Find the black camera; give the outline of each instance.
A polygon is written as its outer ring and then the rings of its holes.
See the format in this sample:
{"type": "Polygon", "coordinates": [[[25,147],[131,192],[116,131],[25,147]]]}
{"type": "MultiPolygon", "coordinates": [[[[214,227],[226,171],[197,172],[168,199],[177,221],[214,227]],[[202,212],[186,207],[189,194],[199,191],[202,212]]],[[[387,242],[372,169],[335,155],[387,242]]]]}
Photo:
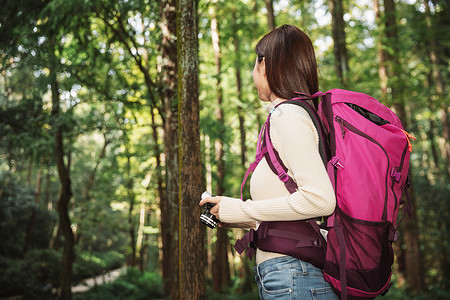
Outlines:
{"type": "MultiPolygon", "coordinates": [[[[202,206],[204,209],[203,213],[200,216],[200,221],[207,226],[213,229],[217,226],[220,221],[212,214],[211,215],[210,209],[214,207],[217,204],[208,202],[202,206]]],[[[201,196],[201,200],[202,199],[213,196],[211,194],[205,191],[201,196]]]]}

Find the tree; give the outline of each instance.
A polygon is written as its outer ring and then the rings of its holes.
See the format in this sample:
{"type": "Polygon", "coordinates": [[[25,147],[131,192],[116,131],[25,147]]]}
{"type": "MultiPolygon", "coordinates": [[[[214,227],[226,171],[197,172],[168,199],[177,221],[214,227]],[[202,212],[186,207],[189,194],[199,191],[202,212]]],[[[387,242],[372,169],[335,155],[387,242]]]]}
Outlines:
{"type": "MultiPolygon", "coordinates": [[[[211,33],[214,52],[217,82],[216,89],[217,98],[216,115],[217,122],[219,123],[219,130],[215,143],[217,171],[217,178],[216,195],[223,195],[225,192],[225,174],[224,147],[224,136],[225,132],[224,121],[224,112],[222,107],[223,97],[222,82],[221,78],[222,74],[222,67],[220,43],[219,29],[216,15],[217,7],[217,3],[210,5],[211,25],[211,33]]],[[[213,282],[213,290],[216,292],[221,292],[223,288],[229,286],[230,282],[230,272],[228,258],[228,248],[229,246],[227,230],[226,228],[217,228],[216,234],[217,238],[215,245],[215,252],[212,266],[213,282]]]]}
{"type": "Polygon", "coordinates": [[[160,7],[160,24],[162,36],[161,48],[162,58],[162,63],[161,67],[163,90],[162,94],[165,118],[164,131],[164,145],[166,177],[166,194],[160,199],[161,217],[161,229],[163,245],[163,274],[165,295],[177,296],[178,274],[178,230],[177,221],[179,218],[177,206],[178,204],[178,109],[177,86],[177,57],[176,30],[176,1],[172,0],[166,0],[161,2],[160,7]]]}
{"type": "MultiPolygon", "coordinates": [[[[388,78],[386,68],[386,57],[387,55],[385,50],[383,47],[382,39],[380,37],[378,40],[378,60],[379,58],[378,70],[382,99],[384,103],[387,103],[388,93],[388,82],[387,84],[388,78]]],[[[373,0],[373,6],[377,21],[378,25],[381,26],[382,24],[382,16],[380,8],[379,0],[373,0]]]]}
{"type": "Polygon", "coordinates": [[[74,236],[69,215],[69,203],[72,197],[72,189],[69,169],[70,165],[65,163],[65,155],[63,137],[63,130],[59,120],[60,116],[60,97],[57,76],[57,58],[55,52],[57,49],[56,34],[54,31],[49,37],[49,54],[50,76],[50,81],[52,96],[52,126],[54,138],[54,153],[58,171],[61,188],[58,197],[57,209],[59,216],[59,225],[64,241],[63,253],[60,280],[61,299],[71,299],[72,270],[72,266],[74,258],[74,236]]]}
{"type": "Polygon", "coordinates": [[[233,33],[232,37],[233,41],[234,49],[236,55],[234,63],[236,82],[237,102],[238,100],[237,110],[239,118],[239,127],[241,151],[241,163],[244,174],[245,174],[247,157],[246,137],[245,122],[243,107],[243,102],[241,72],[240,46],[240,38],[242,38],[238,36],[238,26],[236,18],[236,7],[232,7],[232,27],[233,33]]]}
{"type": "Polygon", "coordinates": [[[268,30],[271,31],[276,27],[273,5],[273,1],[271,0],[265,0],[266,7],[267,13],[268,30]]]}
{"type": "Polygon", "coordinates": [[[328,0],[329,7],[332,17],[332,31],[334,43],[333,45],[333,49],[335,61],[335,70],[338,78],[341,84],[345,88],[348,84],[348,73],[349,69],[348,64],[348,57],[346,43],[345,27],[345,23],[343,17],[344,13],[342,1],[340,0],[328,0]]]}
{"type": "MultiPolygon", "coordinates": [[[[400,51],[399,46],[398,27],[397,27],[395,2],[392,0],[384,0],[384,15],[382,18],[384,21],[384,34],[382,40],[382,47],[390,50],[383,53],[383,58],[386,65],[386,73],[388,80],[387,84],[390,89],[390,101],[405,128],[407,128],[408,124],[403,94],[404,86],[402,79],[402,73],[399,55],[400,51]]],[[[420,243],[418,234],[417,215],[414,193],[411,193],[411,203],[413,210],[411,218],[406,218],[402,224],[403,239],[405,246],[404,256],[405,264],[405,278],[408,285],[411,290],[420,291],[424,289],[423,271],[422,256],[420,249],[420,243]]],[[[374,2],[378,17],[380,17],[378,3],[374,2]]],[[[380,77],[381,83],[385,82],[385,77],[380,77]]]]}
{"type": "Polygon", "coordinates": [[[176,8],[177,16],[178,77],[179,121],[179,184],[180,188],[179,199],[180,222],[179,227],[179,289],[180,299],[205,299],[204,264],[205,253],[203,246],[204,232],[205,228],[198,220],[200,210],[198,203],[201,192],[198,188],[202,186],[200,151],[199,113],[198,88],[198,35],[197,12],[197,1],[187,0],[179,0],[176,8]]]}
{"type": "MultiPolygon", "coordinates": [[[[445,97],[446,99],[445,90],[446,90],[444,78],[441,69],[441,59],[438,50],[438,43],[436,37],[436,32],[435,25],[432,18],[428,1],[424,0],[423,4],[425,8],[426,25],[428,30],[427,39],[427,50],[431,65],[431,76],[433,84],[435,88],[435,94],[439,100],[441,108],[442,118],[443,136],[445,141],[444,150],[444,154],[443,156],[447,166],[443,168],[447,178],[450,179],[450,112],[449,105],[445,105],[445,97]]],[[[434,111],[436,104],[430,98],[430,106],[434,111]]],[[[434,156],[437,156],[437,151],[434,149],[434,156]]],[[[434,129],[432,125],[430,131],[434,129]]]]}

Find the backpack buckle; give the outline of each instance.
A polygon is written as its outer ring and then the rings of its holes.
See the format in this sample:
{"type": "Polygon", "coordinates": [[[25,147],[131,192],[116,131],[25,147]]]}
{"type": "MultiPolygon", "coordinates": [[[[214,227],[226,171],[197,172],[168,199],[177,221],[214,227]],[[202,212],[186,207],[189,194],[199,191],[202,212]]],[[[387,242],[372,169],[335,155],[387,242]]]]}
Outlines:
{"type": "Polygon", "coordinates": [[[321,239],[317,238],[313,241],[313,245],[316,247],[320,247],[318,248],[322,247],[323,244],[322,243],[321,239]]]}
{"type": "Polygon", "coordinates": [[[397,167],[393,167],[391,171],[391,174],[390,175],[397,183],[401,181],[400,180],[402,174],[397,169],[397,167]]]}
{"type": "Polygon", "coordinates": [[[289,177],[285,171],[281,171],[278,175],[279,179],[284,183],[288,181],[289,179],[289,177]]]}
{"type": "Polygon", "coordinates": [[[396,242],[397,241],[399,237],[399,233],[395,230],[390,230],[388,236],[388,240],[392,242],[396,242]]]}
{"type": "Polygon", "coordinates": [[[339,170],[342,170],[344,168],[344,164],[343,163],[338,157],[334,156],[330,161],[331,165],[332,165],[339,170]]]}

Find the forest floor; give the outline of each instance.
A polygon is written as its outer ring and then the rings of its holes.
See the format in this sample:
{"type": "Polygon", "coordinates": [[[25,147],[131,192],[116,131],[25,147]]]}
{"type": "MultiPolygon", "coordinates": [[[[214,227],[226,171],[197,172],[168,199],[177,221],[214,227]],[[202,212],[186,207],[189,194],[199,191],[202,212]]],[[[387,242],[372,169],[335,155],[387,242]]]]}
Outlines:
{"type": "Polygon", "coordinates": [[[103,285],[103,284],[112,282],[120,276],[126,268],[126,266],[120,268],[106,272],[105,273],[95,277],[89,278],[84,280],[79,284],[75,286],[72,287],[72,293],[81,293],[86,291],[95,286],[103,285]]]}

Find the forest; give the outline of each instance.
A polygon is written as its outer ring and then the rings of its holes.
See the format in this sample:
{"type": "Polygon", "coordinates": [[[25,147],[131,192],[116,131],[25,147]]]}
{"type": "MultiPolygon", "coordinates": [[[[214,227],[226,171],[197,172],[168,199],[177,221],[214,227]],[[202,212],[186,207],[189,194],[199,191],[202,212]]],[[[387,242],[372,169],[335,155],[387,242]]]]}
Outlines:
{"type": "MultiPolygon", "coordinates": [[[[243,0],[237,1],[215,0],[1,0],[0,27],[0,241],[0,299],[258,299],[252,262],[236,253],[232,246],[244,233],[243,229],[208,228],[199,222],[201,193],[206,190],[213,194],[239,197],[240,185],[248,165],[253,161],[259,130],[267,115],[265,104],[260,101],[252,79],[256,43],[264,34],[282,24],[293,24],[306,32],[313,41],[319,66],[321,92],[340,87],[369,94],[396,112],[408,132],[415,136],[410,162],[412,215],[404,218],[400,228],[400,238],[394,245],[395,257],[391,290],[381,299],[450,299],[450,99],[449,95],[450,9],[448,0],[243,0]],[[117,281],[96,285],[84,293],[73,293],[71,288],[86,279],[119,268],[124,270],[117,281]]],[[[250,198],[248,184],[243,195],[250,198]]]]}

